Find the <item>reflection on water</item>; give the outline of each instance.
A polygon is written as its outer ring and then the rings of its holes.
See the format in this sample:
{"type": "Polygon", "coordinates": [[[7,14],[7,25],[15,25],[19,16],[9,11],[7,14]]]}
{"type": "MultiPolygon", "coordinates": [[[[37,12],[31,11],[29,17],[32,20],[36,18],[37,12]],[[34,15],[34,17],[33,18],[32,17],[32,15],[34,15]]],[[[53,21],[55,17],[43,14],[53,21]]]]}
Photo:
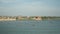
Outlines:
{"type": "Polygon", "coordinates": [[[60,34],[60,20],[44,20],[42,21],[0,21],[0,34],[60,34]]]}

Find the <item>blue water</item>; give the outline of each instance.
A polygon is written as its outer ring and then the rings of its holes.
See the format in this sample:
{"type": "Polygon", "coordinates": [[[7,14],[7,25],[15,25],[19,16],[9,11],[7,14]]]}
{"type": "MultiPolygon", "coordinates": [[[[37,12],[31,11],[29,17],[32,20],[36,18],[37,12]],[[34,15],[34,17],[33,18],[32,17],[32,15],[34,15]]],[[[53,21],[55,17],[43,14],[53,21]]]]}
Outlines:
{"type": "Polygon", "coordinates": [[[0,21],[0,34],[60,34],[60,20],[44,20],[42,21],[0,21]]]}

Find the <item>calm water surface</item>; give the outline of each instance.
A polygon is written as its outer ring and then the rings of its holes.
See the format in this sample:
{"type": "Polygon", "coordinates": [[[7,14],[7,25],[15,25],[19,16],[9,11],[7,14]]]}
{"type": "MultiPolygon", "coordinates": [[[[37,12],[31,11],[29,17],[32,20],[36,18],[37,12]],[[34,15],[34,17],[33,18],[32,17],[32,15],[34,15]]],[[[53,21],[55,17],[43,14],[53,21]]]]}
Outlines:
{"type": "Polygon", "coordinates": [[[60,20],[44,20],[42,21],[0,21],[0,34],[60,34],[60,20]]]}

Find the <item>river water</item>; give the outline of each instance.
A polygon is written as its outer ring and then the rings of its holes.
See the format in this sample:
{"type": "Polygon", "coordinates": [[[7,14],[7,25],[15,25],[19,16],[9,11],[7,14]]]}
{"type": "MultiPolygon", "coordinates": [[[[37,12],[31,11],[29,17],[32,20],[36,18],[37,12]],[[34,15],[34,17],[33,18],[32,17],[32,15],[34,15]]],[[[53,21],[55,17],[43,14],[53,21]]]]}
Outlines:
{"type": "Polygon", "coordinates": [[[28,20],[26,21],[0,21],[0,34],[60,34],[60,20],[44,20],[38,21],[32,20],[34,21],[29,20],[31,21],[28,20]]]}

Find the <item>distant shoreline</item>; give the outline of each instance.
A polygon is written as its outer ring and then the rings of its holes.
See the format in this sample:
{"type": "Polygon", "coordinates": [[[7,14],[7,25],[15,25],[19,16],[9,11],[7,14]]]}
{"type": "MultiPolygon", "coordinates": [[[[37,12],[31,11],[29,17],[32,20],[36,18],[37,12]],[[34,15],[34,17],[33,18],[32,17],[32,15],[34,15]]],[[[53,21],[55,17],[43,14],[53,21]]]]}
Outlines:
{"type": "MultiPolygon", "coordinates": [[[[49,19],[43,19],[45,20],[0,20],[1,21],[43,21],[49,19]]],[[[60,20],[60,19],[50,19],[48,20],[54,20],[60,20]]]]}
{"type": "Polygon", "coordinates": [[[52,16],[47,16],[49,17],[45,16],[0,16],[0,21],[13,21],[20,20],[18,21],[23,20],[60,20],[60,17],[52,16]]]}

